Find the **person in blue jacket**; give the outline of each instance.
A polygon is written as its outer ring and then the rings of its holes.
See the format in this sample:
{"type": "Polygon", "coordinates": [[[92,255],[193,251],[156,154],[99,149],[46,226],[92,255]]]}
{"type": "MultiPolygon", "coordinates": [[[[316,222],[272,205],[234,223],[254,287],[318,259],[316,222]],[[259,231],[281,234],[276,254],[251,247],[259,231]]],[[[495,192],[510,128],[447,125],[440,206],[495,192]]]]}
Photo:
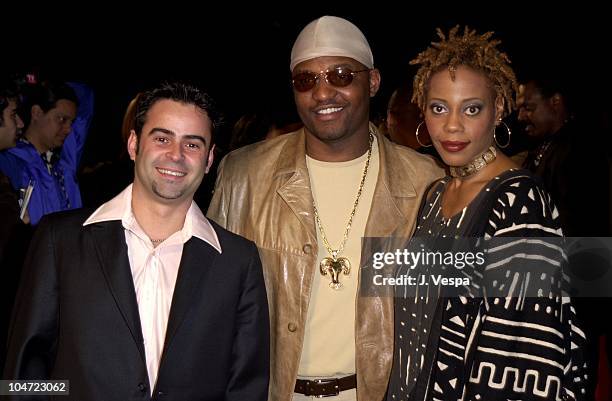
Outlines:
{"type": "Polygon", "coordinates": [[[45,82],[31,85],[24,90],[23,109],[23,116],[26,126],[24,136],[17,142],[17,146],[9,150],[0,152],[0,171],[10,178],[12,186],[24,194],[31,188],[27,209],[31,224],[36,225],[43,215],[58,211],[79,208],[82,204],[77,178],[77,170],[93,113],[93,91],[88,86],[78,83],[66,83],[45,82]]]}

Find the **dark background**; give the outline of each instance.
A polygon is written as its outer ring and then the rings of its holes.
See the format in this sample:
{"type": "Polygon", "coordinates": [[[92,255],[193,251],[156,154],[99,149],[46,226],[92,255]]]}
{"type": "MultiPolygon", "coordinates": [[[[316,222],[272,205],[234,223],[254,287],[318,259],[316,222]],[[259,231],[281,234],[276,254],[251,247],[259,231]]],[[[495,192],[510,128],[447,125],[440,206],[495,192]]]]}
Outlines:
{"type": "MultiPolygon", "coordinates": [[[[137,92],[163,79],[174,78],[189,79],[204,85],[218,101],[227,121],[222,143],[226,140],[231,125],[244,113],[255,110],[266,110],[297,120],[290,87],[289,57],[292,44],[300,30],[313,19],[325,14],[345,17],[361,28],[373,49],[375,64],[382,72],[382,86],[372,105],[373,114],[383,113],[389,96],[401,81],[411,77],[414,71],[407,63],[435,39],[435,27],[442,27],[446,33],[455,24],[468,25],[482,32],[492,29],[502,41],[501,48],[508,54],[518,75],[526,75],[535,68],[544,68],[564,76],[582,91],[579,102],[583,109],[592,111],[591,118],[609,121],[610,95],[610,20],[604,6],[578,2],[563,5],[559,2],[522,2],[456,3],[432,2],[425,4],[401,1],[395,2],[294,2],[284,7],[246,6],[239,4],[195,3],[191,5],[166,3],[156,8],[150,3],[128,12],[115,6],[50,4],[44,9],[11,10],[1,18],[9,23],[2,28],[4,51],[0,52],[2,72],[33,70],[63,79],[84,81],[94,88],[96,96],[96,112],[83,160],[86,165],[111,158],[121,150],[120,127],[125,107],[137,92]],[[216,10],[219,4],[232,10],[216,10]]],[[[608,133],[585,133],[585,140],[610,142],[608,133]]]]}

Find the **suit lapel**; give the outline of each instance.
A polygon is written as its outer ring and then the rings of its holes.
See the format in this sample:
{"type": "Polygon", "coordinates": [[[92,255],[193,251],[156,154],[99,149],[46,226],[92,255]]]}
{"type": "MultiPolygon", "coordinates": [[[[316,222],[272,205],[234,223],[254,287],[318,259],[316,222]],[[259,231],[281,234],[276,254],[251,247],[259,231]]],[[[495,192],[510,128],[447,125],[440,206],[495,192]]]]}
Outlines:
{"type": "Polygon", "coordinates": [[[286,204],[292,211],[314,241],[317,237],[315,229],[313,199],[308,172],[306,164],[305,143],[305,134],[303,128],[299,133],[287,141],[279,157],[276,167],[274,177],[287,180],[277,189],[277,192],[286,204]]]}
{"type": "Polygon", "coordinates": [[[108,286],[137,346],[144,362],[145,356],[142,333],[135,290],[129,262],[124,231],[120,221],[112,221],[95,224],[91,226],[91,232],[94,238],[94,246],[108,286]]]}
{"type": "MultiPolygon", "coordinates": [[[[119,221],[112,221],[94,224],[90,226],[95,250],[108,286],[137,346],[146,367],[146,362],[143,339],[136,296],[127,251],[127,246],[123,227],[119,221]]],[[[171,344],[173,338],[193,303],[193,297],[197,294],[196,290],[201,287],[201,283],[218,253],[213,247],[195,238],[191,239],[185,243],[173,296],[160,368],[163,363],[163,357],[171,344]]]]}
{"type": "Polygon", "coordinates": [[[304,172],[296,171],[289,179],[277,192],[281,197],[307,231],[312,239],[316,238],[316,233],[314,223],[314,209],[312,203],[312,195],[309,183],[309,177],[305,176],[304,172]]]}
{"type": "Polygon", "coordinates": [[[208,273],[218,253],[213,247],[196,238],[193,237],[185,243],[180,264],[169,316],[160,369],[163,362],[163,358],[171,344],[173,338],[190,308],[194,305],[193,298],[198,294],[197,290],[202,288],[201,282],[208,273]]]}
{"type": "Polygon", "coordinates": [[[408,236],[412,233],[414,224],[408,224],[410,219],[414,218],[415,212],[416,191],[411,181],[410,173],[393,167],[405,164],[393,151],[389,151],[389,144],[387,139],[378,134],[377,136],[379,152],[379,175],[376,185],[370,213],[365,232],[366,237],[408,236]]]}

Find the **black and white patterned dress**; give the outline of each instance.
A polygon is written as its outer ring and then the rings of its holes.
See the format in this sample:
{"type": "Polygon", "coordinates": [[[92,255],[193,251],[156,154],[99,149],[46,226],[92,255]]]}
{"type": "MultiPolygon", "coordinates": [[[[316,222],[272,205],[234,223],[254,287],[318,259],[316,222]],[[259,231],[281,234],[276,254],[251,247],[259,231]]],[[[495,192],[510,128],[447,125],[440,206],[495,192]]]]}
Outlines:
{"type": "Polygon", "coordinates": [[[498,250],[491,249],[487,255],[484,269],[476,275],[503,296],[469,296],[409,298],[395,295],[395,341],[394,360],[387,400],[445,400],[570,400],[584,398],[584,382],[588,379],[580,353],[585,334],[575,325],[575,312],[568,298],[555,291],[562,280],[552,274],[526,274],[537,265],[559,272],[559,265],[565,257],[563,250],[537,239],[543,237],[558,237],[562,235],[557,211],[548,195],[526,170],[511,169],[488,183],[468,206],[451,218],[444,219],[441,209],[442,194],[451,177],[441,180],[433,189],[421,210],[415,237],[479,237],[486,241],[507,237],[507,245],[498,250]],[[525,296],[528,287],[545,288],[537,291],[538,296],[525,296]],[[494,274],[503,270],[503,276],[494,274]]]}

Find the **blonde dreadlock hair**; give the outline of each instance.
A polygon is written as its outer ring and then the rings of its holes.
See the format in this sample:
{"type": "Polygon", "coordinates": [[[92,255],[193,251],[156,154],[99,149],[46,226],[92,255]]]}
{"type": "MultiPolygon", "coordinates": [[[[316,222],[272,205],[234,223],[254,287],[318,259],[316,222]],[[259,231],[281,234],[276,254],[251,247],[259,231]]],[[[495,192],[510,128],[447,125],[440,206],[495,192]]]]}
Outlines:
{"type": "Polygon", "coordinates": [[[432,75],[445,68],[449,70],[452,80],[454,80],[457,67],[463,65],[484,73],[494,87],[497,96],[501,96],[504,100],[506,114],[511,112],[515,108],[514,95],[517,89],[517,83],[515,75],[509,64],[511,63],[507,55],[496,48],[502,41],[496,40],[490,40],[494,32],[478,35],[475,30],[470,30],[466,25],[463,35],[459,34],[459,24],[451,29],[447,38],[441,30],[437,27],[437,33],[441,40],[440,42],[432,42],[431,46],[417,56],[410,64],[420,66],[414,79],[414,90],[412,101],[418,104],[421,110],[425,110],[427,85],[432,75]]]}

